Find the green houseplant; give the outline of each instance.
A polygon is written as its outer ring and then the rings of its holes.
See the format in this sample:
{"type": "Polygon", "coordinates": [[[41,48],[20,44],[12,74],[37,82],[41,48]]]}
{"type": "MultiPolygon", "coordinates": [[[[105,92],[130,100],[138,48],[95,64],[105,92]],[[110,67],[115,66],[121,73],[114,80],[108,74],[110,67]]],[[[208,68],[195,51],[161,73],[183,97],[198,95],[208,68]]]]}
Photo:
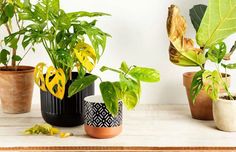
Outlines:
{"type": "Polygon", "coordinates": [[[21,10],[22,4],[19,0],[10,1],[12,0],[0,0],[0,26],[1,30],[6,31],[1,35],[3,39],[0,42],[0,64],[4,66],[0,66],[0,96],[3,109],[3,112],[8,113],[22,113],[29,112],[31,107],[31,103],[33,90],[33,77],[34,67],[28,66],[20,66],[20,64],[23,59],[32,48],[33,47],[24,47],[24,49],[27,49],[23,56],[19,56],[18,48],[20,47],[19,43],[23,44],[23,40],[21,43],[21,37],[19,36],[12,38],[8,38],[11,34],[22,29],[23,27],[23,22],[18,14],[21,10]],[[16,27],[11,25],[16,24],[16,27]]]}
{"type": "MultiPolygon", "coordinates": [[[[223,59],[228,60],[234,51],[235,49],[235,45],[228,54],[227,51],[226,46],[223,40],[235,32],[236,23],[231,22],[234,15],[232,10],[226,7],[222,7],[219,11],[216,6],[223,6],[226,2],[210,0],[208,7],[203,5],[199,5],[195,6],[190,10],[190,14],[191,20],[197,32],[196,35],[196,41],[200,48],[194,48],[194,41],[188,38],[185,38],[186,26],[186,22],[184,18],[180,15],[180,10],[176,6],[172,5],[169,9],[169,15],[167,21],[167,29],[170,42],[169,55],[170,53],[170,61],[175,64],[181,66],[187,66],[198,67],[201,69],[197,72],[189,72],[184,74],[184,83],[187,92],[192,115],[193,118],[207,120],[213,120],[212,109],[212,104],[211,99],[216,100],[219,92],[228,92],[229,79],[227,74],[222,74],[218,75],[219,67],[223,60],[223,59]],[[205,68],[208,61],[215,63],[216,67],[216,71],[210,72],[205,68]],[[221,85],[220,89],[212,89],[214,85],[221,85]],[[218,84],[217,82],[220,78],[225,83],[218,84]],[[204,79],[208,81],[203,81],[204,79]]],[[[231,3],[227,1],[227,3],[231,4],[233,8],[236,6],[236,1],[231,3]]]]}
{"type": "Polygon", "coordinates": [[[110,138],[115,136],[119,134],[122,130],[122,105],[124,104],[127,109],[131,110],[135,108],[140,98],[141,94],[141,82],[158,82],[160,79],[160,75],[158,71],[154,69],[150,68],[134,66],[129,66],[123,61],[119,69],[110,68],[105,66],[101,68],[101,72],[108,71],[116,72],[119,76],[119,80],[114,82],[106,81],[102,81],[100,84],[100,91],[102,96],[90,96],[85,98],[85,130],[88,135],[97,138],[110,138]]]}
{"type": "Polygon", "coordinates": [[[99,60],[105,49],[108,34],[99,29],[96,25],[97,20],[87,21],[83,17],[89,17],[89,18],[107,15],[109,14],[96,12],[92,13],[83,11],[66,13],[65,11],[61,9],[59,0],[39,0],[36,4],[32,4],[29,0],[25,0],[22,10],[20,13],[21,18],[30,22],[27,26],[20,31],[13,34],[12,37],[24,34],[25,45],[39,43],[43,45],[49,57],[52,62],[53,66],[46,67],[46,64],[40,63],[36,66],[34,75],[36,84],[41,88],[41,104],[42,114],[45,121],[51,124],[59,126],[74,126],[83,124],[83,97],[94,94],[94,87],[93,83],[97,78],[97,77],[88,73],[92,71],[94,67],[99,60]],[[87,37],[90,41],[91,45],[86,43],[87,37]],[[72,71],[76,69],[77,73],[72,71]]]}

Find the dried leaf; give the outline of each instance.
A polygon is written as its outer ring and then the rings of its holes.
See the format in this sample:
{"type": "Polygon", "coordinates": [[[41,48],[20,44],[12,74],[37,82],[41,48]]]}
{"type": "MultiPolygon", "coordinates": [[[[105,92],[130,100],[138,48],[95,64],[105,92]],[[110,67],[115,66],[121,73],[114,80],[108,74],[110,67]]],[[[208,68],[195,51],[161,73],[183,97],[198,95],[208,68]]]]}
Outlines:
{"type": "Polygon", "coordinates": [[[202,50],[197,48],[194,48],[194,42],[190,39],[184,37],[186,32],[187,25],[185,20],[180,14],[179,8],[175,5],[171,5],[171,7],[169,7],[169,13],[167,21],[167,26],[168,36],[171,43],[170,44],[169,53],[171,62],[177,65],[184,66],[200,66],[204,64],[205,62],[205,58],[202,50]]]}
{"type": "Polygon", "coordinates": [[[68,132],[61,132],[60,134],[60,138],[66,138],[72,136],[73,136],[73,134],[68,132]]]}
{"type": "Polygon", "coordinates": [[[55,128],[48,124],[38,124],[34,125],[34,126],[30,128],[25,130],[24,133],[28,135],[36,135],[40,134],[49,135],[54,135],[59,133],[60,131],[59,129],[55,128]]]}

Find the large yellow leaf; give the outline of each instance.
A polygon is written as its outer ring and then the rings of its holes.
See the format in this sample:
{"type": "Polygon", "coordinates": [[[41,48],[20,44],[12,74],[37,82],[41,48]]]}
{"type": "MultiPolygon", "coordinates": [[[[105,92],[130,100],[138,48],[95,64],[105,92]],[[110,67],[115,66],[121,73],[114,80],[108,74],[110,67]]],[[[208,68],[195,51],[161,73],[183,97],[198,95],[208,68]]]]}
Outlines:
{"type": "Polygon", "coordinates": [[[57,69],[51,66],[51,67],[48,68],[46,75],[46,85],[49,92],[55,96],[60,99],[63,99],[65,91],[66,79],[64,72],[61,68],[57,69]]]}
{"type": "Polygon", "coordinates": [[[88,44],[81,42],[79,43],[78,43],[74,50],[75,53],[77,58],[82,65],[86,70],[90,72],[94,69],[96,62],[96,55],[95,51],[92,46],[91,46],[88,44]]]}
{"type": "Polygon", "coordinates": [[[190,39],[184,37],[186,32],[186,29],[187,25],[185,19],[180,15],[180,11],[178,7],[172,4],[169,8],[169,13],[167,21],[167,27],[168,35],[170,42],[169,52],[170,60],[173,63],[182,66],[200,66],[204,64],[205,62],[205,58],[202,50],[197,48],[194,48],[194,42],[190,39]]]}
{"type": "Polygon", "coordinates": [[[48,91],[46,89],[44,76],[43,73],[43,69],[46,65],[44,63],[40,63],[36,65],[34,73],[34,77],[35,83],[39,86],[41,90],[46,91],[48,91]]]}

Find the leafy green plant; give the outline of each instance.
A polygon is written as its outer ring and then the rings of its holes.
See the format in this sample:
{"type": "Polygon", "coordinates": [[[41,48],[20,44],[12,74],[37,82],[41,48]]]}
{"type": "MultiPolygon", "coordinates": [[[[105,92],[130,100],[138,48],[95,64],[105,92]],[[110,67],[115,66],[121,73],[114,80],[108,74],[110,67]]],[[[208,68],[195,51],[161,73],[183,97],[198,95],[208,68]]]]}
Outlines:
{"type": "Polygon", "coordinates": [[[104,66],[100,69],[103,72],[107,71],[111,71],[117,73],[119,76],[119,81],[112,82],[108,81],[102,82],[100,84],[100,90],[104,101],[107,108],[112,115],[117,115],[118,111],[118,101],[122,101],[128,110],[130,110],[134,108],[137,104],[140,98],[141,92],[141,82],[157,82],[160,80],[160,76],[159,72],[154,69],[145,67],[134,66],[130,66],[130,67],[125,63],[127,62],[122,62],[122,63],[119,69],[116,69],[104,66]]]}
{"type": "MultiPolygon", "coordinates": [[[[194,102],[201,89],[204,89],[213,100],[214,102],[218,97],[219,92],[222,85],[230,97],[232,97],[227,86],[227,82],[223,80],[223,77],[220,71],[220,65],[223,65],[224,68],[233,67],[233,64],[226,65],[222,63],[225,60],[229,60],[231,56],[234,52],[236,48],[236,42],[228,53],[226,45],[223,40],[236,32],[236,23],[234,9],[236,6],[236,1],[226,0],[227,1],[213,0],[209,0],[208,6],[200,4],[201,5],[197,5],[190,9],[190,17],[193,25],[196,31],[196,40],[200,48],[194,48],[194,41],[188,38],[185,38],[185,36],[187,25],[185,20],[180,14],[179,8],[173,5],[169,8],[169,15],[167,21],[167,29],[169,38],[171,42],[169,52],[170,57],[170,61],[175,64],[181,66],[192,66],[199,67],[200,71],[196,72],[191,85],[190,94],[193,101],[194,102]],[[216,70],[212,71],[206,70],[205,65],[208,61],[212,62],[216,65],[216,70]]],[[[227,77],[227,73],[223,74],[227,77]]]]}
{"type": "Polygon", "coordinates": [[[18,43],[20,43],[21,37],[19,36],[13,38],[9,40],[7,37],[16,31],[22,30],[23,26],[23,20],[21,20],[19,16],[19,12],[21,11],[23,5],[20,0],[13,0],[15,1],[9,0],[0,0],[0,27],[1,29],[5,29],[7,34],[5,38],[2,40],[0,40],[0,64],[4,65],[6,69],[4,70],[9,70],[8,66],[10,61],[11,61],[11,65],[15,71],[16,69],[17,71],[17,66],[20,64],[23,59],[32,48],[33,47],[29,47],[28,49],[22,57],[18,55],[17,56],[18,43]],[[12,25],[13,23],[17,25],[14,29],[12,25]]]}
{"type": "Polygon", "coordinates": [[[76,81],[74,81],[69,89],[69,96],[71,96],[74,92],[82,89],[92,83],[95,79],[86,78],[85,76],[86,72],[91,72],[102,55],[105,49],[107,39],[110,35],[104,32],[96,26],[97,20],[86,21],[84,17],[88,17],[90,18],[109,15],[109,14],[98,12],[84,12],[86,11],[72,12],[68,13],[61,9],[59,0],[39,0],[36,4],[32,4],[29,0],[25,0],[22,6],[21,12],[19,14],[20,19],[29,22],[29,24],[18,32],[11,34],[6,40],[11,41],[22,34],[23,38],[22,46],[26,47],[31,44],[35,45],[39,43],[43,45],[54,66],[47,67],[46,76],[43,75],[47,64],[39,63],[35,69],[35,83],[44,91],[48,91],[60,99],[63,99],[65,91],[65,86],[68,80],[72,80],[72,72],[75,68],[78,73],[78,77],[76,81]],[[88,37],[91,45],[85,42],[88,37]]]}

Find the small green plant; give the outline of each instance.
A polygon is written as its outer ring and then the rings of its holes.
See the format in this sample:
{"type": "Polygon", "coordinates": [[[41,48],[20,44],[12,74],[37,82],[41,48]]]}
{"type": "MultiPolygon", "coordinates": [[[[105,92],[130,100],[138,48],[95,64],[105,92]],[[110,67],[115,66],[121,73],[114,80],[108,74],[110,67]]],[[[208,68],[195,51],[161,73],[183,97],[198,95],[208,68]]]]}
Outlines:
{"type": "Polygon", "coordinates": [[[208,6],[202,5],[197,5],[190,9],[190,14],[191,20],[196,31],[196,40],[200,48],[194,48],[194,41],[188,38],[185,38],[185,36],[187,25],[185,20],[180,14],[179,8],[173,5],[169,8],[169,15],[167,21],[167,29],[169,38],[171,43],[169,51],[170,57],[170,61],[175,64],[181,66],[186,66],[199,67],[200,71],[196,72],[192,82],[190,93],[191,97],[194,103],[200,90],[204,89],[212,99],[214,102],[218,97],[222,85],[230,97],[232,97],[227,84],[227,73],[223,74],[226,78],[225,82],[221,73],[220,67],[222,64],[224,68],[234,67],[232,66],[235,64],[225,65],[222,60],[229,60],[231,56],[234,52],[236,48],[235,44],[229,52],[223,40],[236,32],[236,19],[234,16],[234,9],[232,9],[236,7],[236,1],[229,1],[231,0],[221,1],[209,0],[208,6]],[[214,62],[216,69],[212,71],[206,70],[205,66],[207,61],[214,62]]]}
{"type": "Polygon", "coordinates": [[[19,31],[12,34],[6,40],[11,41],[20,35],[23,35],[23,47],[26,47],[31,44],[42,44],[52,62],[53,66],[48,67],[43,63],[38,64],[35,69],[35,83],[44,91],[48,91],[59,99],[63,99],[65,92],[65,86],[68,81],[72,79],[72,71],[76,68],[78,75],[76,81],[74,81],[69,89],[69,96],[93,83],[97,77],[93,76],[85,76],[86,72],[91,72],[102,55],[105,49],[107,39],[110,35],[104,32],[96,26],[97,20],[93,19],[92,21],[86,21],[84,17],[90,18],[109,15],[109,14],[97,12],[92,12],[92,13],[83,11],[75,12],[66,12],[60,8],[60,0],[39,0],[36,4],[32,4],[29,0],[25,0],[22,6],[21,12],[19,14],[20,19],[28,22],[29,24],[19,31]],[[90,41],[91,45],[86,43],[86,39],[90,41]]]}
{"type": "Polygon", "coordinates": [[[100,89],[103,99],[105,103],[106,107],[112,115],[117,115],[118,111],[118,101],[122,101],[128,110],[130,110],[134,108],[137,104],[140,98],[141,92],[141,82],[158,82],[160,79],[160,75],[158,71],[154,69],[145,67],[134,66],[130,66],[130,67],[125,63],[127,62],[122,62],[122,63],[119,69],[116,69],[104,66],[100,69],[103,72],[108,70],[117,73],[119,76],[119,81],[112,82],[108,81],[102,82],[100,84],[100,89]]]}
{"type": "Polygon", "coordinates": [[[29,47],[28,49],[22,57],[18,55],[17,54],[18,44],[21,39],[20,35],[11,39],[8,39],[8,36],[15,32],[20,30],[23,29],[23,20],[21,20],[19,16],[19,12],[21,11],[23,5],[20,0],[0,0],[0,27],[1,29],[5,29],[7,34],[3,36],[5,36],[3,40],[0,40],[0,51],[1,49],[0,56],[0,64],[2,64],[5,66],[5,70],[17,70],[17,66],[20,64],[23,59],[32,48],[33,47],[29,47]],[[9,69],[8,66],[10,61],[11,61],[11,66],[14,68],[9,69]],[[16,28],[13,28],[12,24],[16,24],[16,28]],[[18,62],[17,64],[15,63],[18,62]]]}

